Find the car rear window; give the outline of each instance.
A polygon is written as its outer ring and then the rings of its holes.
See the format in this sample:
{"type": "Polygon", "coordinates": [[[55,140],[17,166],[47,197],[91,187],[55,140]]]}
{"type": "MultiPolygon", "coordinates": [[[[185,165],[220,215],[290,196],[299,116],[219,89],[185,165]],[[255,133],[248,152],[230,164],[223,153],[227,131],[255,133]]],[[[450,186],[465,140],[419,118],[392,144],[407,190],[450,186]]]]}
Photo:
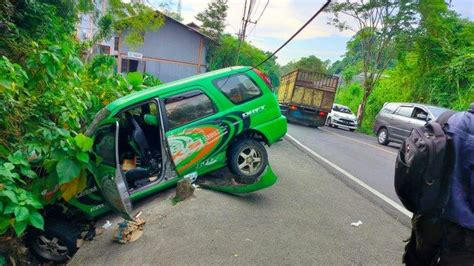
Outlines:
{"type": "Polygon", "coordinates": [[[261,89],[245,74],[237,74],[231,76],[218,79],[214,81],[214,85],[232,102],[235,104],[243,103],[260,96],[262,93],[261,89]]]}
{"type": "Polygon", "coordinates": [[[389,103],[385,105],[384,106],[381,111],[384,113],[393,113],[397,106],[396,104],[389,103]]]}

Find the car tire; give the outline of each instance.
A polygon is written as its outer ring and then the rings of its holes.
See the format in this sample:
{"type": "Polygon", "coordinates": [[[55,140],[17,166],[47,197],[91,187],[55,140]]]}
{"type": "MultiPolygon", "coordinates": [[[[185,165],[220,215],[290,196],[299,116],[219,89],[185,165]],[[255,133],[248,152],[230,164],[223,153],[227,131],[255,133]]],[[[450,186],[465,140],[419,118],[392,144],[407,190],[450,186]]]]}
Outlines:
{"type": "Polygon", "coordinates": [[[56,263],[66,263],[77,251],[77,240],[80,236],[81,228],[65,221],[52,221],[45,224],[44,230],[33,229],[28,232],[28,243],[33,254],[39,259],[45,261],[52,261],[56,263]]]}
{"type": "Polygon", "coordinates": [[[379,144],[384,145],[388,145],[389,141],[389,137],[388,132],[386,128],[380,128],[377,134],[377,140],[379,144]]]}
{"type": "Polygon", "coordinates": [[[246,138],[239,140],[232,145],[229,151],[228,158],[228,166],[231,172],[235,175],[234,178],[238,183],[245,184],[250,184],[255,183],[260,176],[265,170],[268,164],[268,156],[265,148],[259,141],[252,139],[246,138]]]}
{"type": "Polygon", "coordinates": [[[330,116],[327,120],[326,124],[328,125],[326,126],[333,127],[332,122],[331,124],[331,120],[330,116]]]}
{"type": "Polygon", "coordinates": [[[352,132],[356,131],[355,130],[355,129],[350,128],[352,129],[348,129],[352,132]]]}

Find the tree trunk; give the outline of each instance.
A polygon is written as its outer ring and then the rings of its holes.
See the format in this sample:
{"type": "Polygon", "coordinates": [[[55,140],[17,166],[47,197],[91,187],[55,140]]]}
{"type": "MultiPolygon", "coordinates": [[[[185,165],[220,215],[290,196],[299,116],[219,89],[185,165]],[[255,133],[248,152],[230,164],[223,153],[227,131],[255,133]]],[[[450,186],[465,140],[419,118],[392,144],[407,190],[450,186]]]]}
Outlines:
{"type": "Polygon", "coordinates": [[[365,108],[367,101],[368,98],[372,89],[372,85],[364,82],[364,93],[360,108],[361,110],[360,115],[358,118],[358,123],[359,127],[361,127],[365,114],[365,108]]]}

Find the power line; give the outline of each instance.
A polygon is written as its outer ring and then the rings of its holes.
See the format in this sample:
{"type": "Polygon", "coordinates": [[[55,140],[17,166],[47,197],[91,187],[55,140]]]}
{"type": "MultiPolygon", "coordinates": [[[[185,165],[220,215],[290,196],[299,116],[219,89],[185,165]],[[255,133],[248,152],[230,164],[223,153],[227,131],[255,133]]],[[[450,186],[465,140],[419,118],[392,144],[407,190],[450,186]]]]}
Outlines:
{"type": "Polygon", "coordinates": [[[245,1],[244,10],[242,21],[242,27],[240,31],[239,32],[239,41],[237,53],[236,62],[235,64],[238,64],[239,60],[242,43],[246,42],[245,41],[246,33],[246,29],[248,25],[249,22],[252,23],[250,20],[250,16],[252,12],[254,6],[255,0],[249,0],[248,11],[247,8],[247,0],[245,1]]]}
{"type": "Polygon", "coordinates": [[[256,27],[258,22],[264,13],[270,1],[271,0],[267,0],[267,1],[259,16],[255,21],[254,25],[250,30],[248,35],[250,36],[250,35],[256,27]]]}
{"type": "Polygon", "coordinates": [[[331,2],[331,0],[327,0],[327,1],[311,18],[293,34],[291,37],[276,50],[264,60],[252,68],[252,69],[256,68],[260,66],[272,58],[277,53],[283,48],[298,35],[301,31],[319,15],[331,2]]]}

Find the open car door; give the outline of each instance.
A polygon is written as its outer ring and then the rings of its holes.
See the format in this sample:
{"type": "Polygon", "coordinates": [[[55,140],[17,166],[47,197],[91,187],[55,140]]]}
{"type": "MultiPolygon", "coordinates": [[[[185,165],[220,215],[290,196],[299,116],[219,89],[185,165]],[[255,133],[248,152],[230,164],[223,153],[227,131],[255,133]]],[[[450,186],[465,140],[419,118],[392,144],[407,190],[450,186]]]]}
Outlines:
{"type": "Polygon", "coordinates": [[[118,153],[119,123],[117,120],[115,123],[108,124],[100,127],[95,134],[94,147],[94,151],[100,158],[101,162],[94,171],[94,178],[106,204],[115,212],[125,219],[130,220],[134,220],[131,214],[132,210],[132,206],[127,187],[123,177],[123,172],[121,168],[118,153]]]}

